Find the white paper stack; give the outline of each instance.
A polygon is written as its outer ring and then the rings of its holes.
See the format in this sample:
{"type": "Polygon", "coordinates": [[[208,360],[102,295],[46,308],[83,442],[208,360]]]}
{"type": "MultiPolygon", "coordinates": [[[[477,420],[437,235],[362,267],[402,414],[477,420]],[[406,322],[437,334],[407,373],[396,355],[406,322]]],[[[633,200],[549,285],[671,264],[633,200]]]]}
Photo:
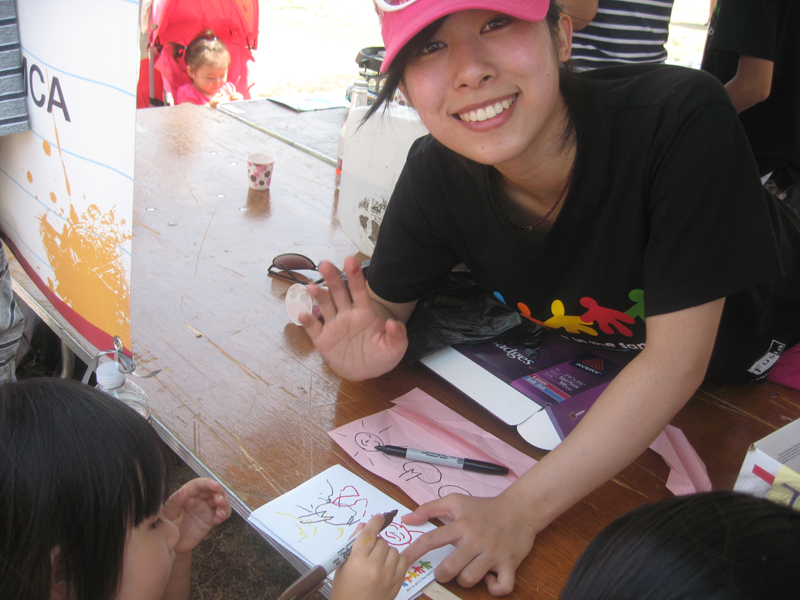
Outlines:
{"type": "MultiPolygon", "coordinates": [[[[373,515],[397,509],[398,514],[394,521],[381,533],[381,537],[401,552],[425,532],[436,527],[430,523],[419,526],[404,526],[399,519],[411,511],[342,466],[336,465],[302,484],[293,490],[253,511],[248,519],[301,574],[321,563],[349,540],[359,523],[368,521],[373,515]]],[[[429,553],[410,567],[397,600],[410,600],[420,594],[425,586],[434,580],[434,568],[454,549],[449,546],[429,553]]],[[[323,592],[329,595],[330,587],[326,586],[323,592]]]]}

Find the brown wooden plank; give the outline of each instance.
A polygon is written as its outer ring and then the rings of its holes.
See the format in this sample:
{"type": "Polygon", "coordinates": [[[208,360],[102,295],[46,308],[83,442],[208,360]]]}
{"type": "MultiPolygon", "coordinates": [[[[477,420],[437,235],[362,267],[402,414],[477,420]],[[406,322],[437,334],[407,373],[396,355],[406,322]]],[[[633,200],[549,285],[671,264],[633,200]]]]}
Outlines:
{"type": "Polygon", "coordinates": [[[339,108],[299,112],[266,99],[247,101],[223,104],[221,110],[265,132],[291,141],[299,147],[306,148],[318,153],[335,164],[338,151],[338,139],[340,130],[347,117],[348,108],[339,108]]]}

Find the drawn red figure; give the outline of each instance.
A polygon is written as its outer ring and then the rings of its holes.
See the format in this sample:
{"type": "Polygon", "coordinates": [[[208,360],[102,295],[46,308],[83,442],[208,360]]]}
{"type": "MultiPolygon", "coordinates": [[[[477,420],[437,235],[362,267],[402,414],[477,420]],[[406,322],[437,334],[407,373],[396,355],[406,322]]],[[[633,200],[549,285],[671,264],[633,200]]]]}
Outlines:
{"type": "Polygon", "coordinates": [[[392,522],[388,527],[381,532],[380,536],[391,546],[395,546],[396,547],[408,545],[415,539],[424,533],[421,531],[415,531],[407,529],[402,523],[392,522]]]}

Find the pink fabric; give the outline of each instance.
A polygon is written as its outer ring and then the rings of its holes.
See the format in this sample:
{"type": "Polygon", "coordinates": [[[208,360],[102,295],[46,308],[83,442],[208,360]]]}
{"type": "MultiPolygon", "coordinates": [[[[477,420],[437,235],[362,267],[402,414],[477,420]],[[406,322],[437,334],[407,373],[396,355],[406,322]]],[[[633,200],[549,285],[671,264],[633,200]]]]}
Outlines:
{"type": "Polygon", "coordinates": [[[385,49],[385,55],[382,62],[381,71],[385,73],[394,58],[407,42],[428,25],[447,15],[465,10],[480,9],[500,12],[526,21],[537,22],[542,20],[546,15],[550,4],[549,0],[416,0],[405,8],[390,12],[384,12],[378,9],[385,49]]]}
{"type": "Polygon", "coordinates": [[[173,57],[174,45],[186,46],[201,32],[211,29],[227,46],[231,59],[227,80],[232,82],[245,99],[249,99],[252,86],[249,72],[254,60],[252,52],[258,46],[259,0],[153,0],[150,8],[143,4],[143,17],[147,22],[149,48],[156,48],[155,68],[162,73],[164,81],[164,91],[175,96],[177,90],[189,81],[183,56],[177,60],[173,57]]]}
{"type": "Polygon", "coordinates": [[[800,344],[799,344],[783,352],[778,360],[769,372],[768,377],[768,381],[794,389],[800,390],[800,344]]]}
{"type": "MultiPolygon", "coordinates": [[[[245,99],[250,99],[250,91],[254,84],[249,81],[249,70],[253,62],[252,52],[247,48],[234,42],[225,42],[232,60],[228,70],[228,81],[232,83],[245,99]]],[[[176,97],[177,91],[181,86],[191,82],[186,70],[186,66],[183,57],[176,60],[172,54],[171,49],[165,47],[154,63],[156,70],[160,72],[163,79],[164,90],[176,97]]]]}
{"type": "MultiPolygon", "coordinates": [[[[181,85],[175,96],[175,104],[190,103],[200,105],[207,105],[211,102],[204,94],[191,83],[181,85]]],[[[230,82],[226,82],[217,94],[228,97],[237,92],[235,86],[230,82]]]]}

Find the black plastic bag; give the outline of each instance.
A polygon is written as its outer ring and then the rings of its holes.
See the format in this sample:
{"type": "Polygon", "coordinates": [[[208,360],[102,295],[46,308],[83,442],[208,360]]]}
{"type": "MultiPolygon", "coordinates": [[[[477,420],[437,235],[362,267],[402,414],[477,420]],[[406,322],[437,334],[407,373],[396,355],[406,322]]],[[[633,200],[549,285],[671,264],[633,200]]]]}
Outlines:
{"type": "Polygon", "coordinates": [[[408,364],[413,364],[429,353],[454,344],[474,345],[488,341],[498,341],[523,347],[532,354],[541,344],[543,328],[525,319],[516,311],[501,302],[477,283],[470,272],[451,272],[446,278],[419,301],[407,325],[409,345],[403,360],[408,364]]]}

